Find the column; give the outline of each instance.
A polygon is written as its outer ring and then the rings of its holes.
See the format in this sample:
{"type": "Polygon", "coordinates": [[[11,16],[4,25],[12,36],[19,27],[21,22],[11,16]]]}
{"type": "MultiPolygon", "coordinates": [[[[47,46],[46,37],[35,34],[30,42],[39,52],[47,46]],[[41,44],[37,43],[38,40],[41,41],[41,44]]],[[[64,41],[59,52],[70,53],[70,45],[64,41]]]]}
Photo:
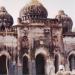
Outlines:
{"type": "Polygon", "coordinates": [[[35,61],[36,60],[32,59],[32,68],[31,69],[32,75],[36,75],[36,70],[35,61]]]}
{"type": "Polygon", "coordinates": [[[22,64],[20,60],[20,56],[19,58],[20,54],[19,55],[20,50],[20,28],[18,26],[17,30],[18,36],[18,48],[17,53],[18,57],[17,62],[17,75],[22,75],[22,64]]]}
{"type": "Polygon", "coordinates": [[[32,73],[32,64],[30,59],[29,61],[29,75],[33,74],[32,73]]]}
{"type": "Polygon", "coordinates": [[[54,75],[55,74],[55,70],[53,60],[48,59],[46,62],[46,75],[54,75]]]}
{"type": "Polygon", "coordinates": [[[49,75],[50,73],[50,61],[47,60],[46,63],[46,67],[45,71],[46,75],[49,75]]]}

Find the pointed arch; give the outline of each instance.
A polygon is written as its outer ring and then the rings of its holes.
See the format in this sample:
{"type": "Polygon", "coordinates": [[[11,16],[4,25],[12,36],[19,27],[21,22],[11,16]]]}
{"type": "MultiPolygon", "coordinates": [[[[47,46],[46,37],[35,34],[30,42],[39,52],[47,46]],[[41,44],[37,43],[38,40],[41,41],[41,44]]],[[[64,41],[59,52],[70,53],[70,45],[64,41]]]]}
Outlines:
{"type": "Polygon", "coordinates": [[[24,57],[25,55],[29,60],[30,58],[30,56],[26,53],[22,56],[24,57]]]}
{"type": "Polygon", "coordinates": [[[36,48],[35,55],[35,59],[38,54],[42,54],[45,58],[49,55],[49,53],[47,49],[47,48],[42,47],[37,49],[36,48]]]}
{"type": "Polygon", "coordinates": [[[9,60],[11,58],[10,54],[6,51],[1,51],[0,54],[0,56],[5,55],[9,60]]]}

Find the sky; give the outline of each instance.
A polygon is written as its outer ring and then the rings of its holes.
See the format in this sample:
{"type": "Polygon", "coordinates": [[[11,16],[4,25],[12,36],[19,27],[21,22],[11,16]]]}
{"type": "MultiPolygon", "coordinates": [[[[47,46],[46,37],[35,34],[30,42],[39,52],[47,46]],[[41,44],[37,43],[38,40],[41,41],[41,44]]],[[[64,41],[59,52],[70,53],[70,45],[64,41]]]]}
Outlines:
{"type": "MultiPolygon", "coordinates": [[[[75,0],[39,0],[44,6],[47,10],[48,12],[48,18],[54,18],[57,14],[59,10],[64,10],[65,13],[72,18],[73,22],[73,29],[75,32],[74,28],[75,30],[75,7],[74,9],[75,5],[75,0]]],[[[0,7],[3,6],[5,7],[9,14],[10,13],[11,14],[14,20],[14,25],[17,24],[17,18],[19,17],[19,13],[22,8],[32,0],[0,0],[0,7]]]]}

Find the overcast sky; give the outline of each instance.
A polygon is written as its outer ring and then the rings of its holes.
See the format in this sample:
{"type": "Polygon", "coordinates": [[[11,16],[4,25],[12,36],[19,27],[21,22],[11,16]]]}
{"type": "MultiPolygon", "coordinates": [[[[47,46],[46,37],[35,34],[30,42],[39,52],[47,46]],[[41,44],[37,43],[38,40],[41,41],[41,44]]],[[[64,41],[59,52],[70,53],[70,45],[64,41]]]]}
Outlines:
{"type": "MultiPolygon", "coordinates": [[[[39,0],[46,8],[48,12],[48,17],[50,18],[54,18],[59,10],[61,10],[61,9],[65,11],[66,15],[67,14],[72,18],[73,22],[73,29],[75,26],[75,7],[74,9],[75,5],[75,0],[39,0]]],[[[0,0],[0,6],[2,6],[6,7],[7,11],[13,16],[14,20],[14,24],[16,24],[17,23],[17,19],[19,15],[19,13],[22,7],[29,3],[31,1],[29,0],[0,0]]]]}

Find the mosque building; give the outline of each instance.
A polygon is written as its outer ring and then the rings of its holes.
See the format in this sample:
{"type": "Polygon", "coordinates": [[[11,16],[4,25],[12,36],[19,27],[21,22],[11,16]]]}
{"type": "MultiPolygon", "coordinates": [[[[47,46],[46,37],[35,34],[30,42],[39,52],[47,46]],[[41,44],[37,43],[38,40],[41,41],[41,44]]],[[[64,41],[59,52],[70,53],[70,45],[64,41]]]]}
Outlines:
{"type": "Polygon", "coordinates": [[[36,0],[32,0],[29,4],[25,5],[21,10],[19,14],[19,16],[17,20],[17,24],[15,25],[13,25],[14,20],[13,18],[8,12],[5,7],[0,7],[0,74],[3,75],[3,74],[10,75],[53,75],[59,71],[60,70],[71,71],[75,70],[75,32],[72,32],[72,28],[73,24],[72,19],[62,10],[61,9],[55,17],[56,18],[46,18],[48,17],[48,13],[46,9],[40,2],[36,0]]]}

